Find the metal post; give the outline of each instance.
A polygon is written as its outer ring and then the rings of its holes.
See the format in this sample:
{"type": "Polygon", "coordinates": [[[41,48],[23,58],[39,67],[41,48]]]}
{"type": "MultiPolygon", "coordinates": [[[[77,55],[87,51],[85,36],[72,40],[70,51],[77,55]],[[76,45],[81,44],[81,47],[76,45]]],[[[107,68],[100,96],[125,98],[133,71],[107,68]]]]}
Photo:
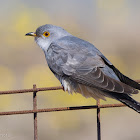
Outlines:
{"type": "Polygon", "coordinates": [[[101,131],[100,118],[100,109],[99,104],[100,106],[100,100],[97,100],[97,140],[101,140],[101,131]]]}
{"type": "MultiPolygon", "coordinates": [[[[34,140],[38,140],[37,131],[37,113],[34,113],[34,140]]],[[[33,94],[33,110],[37,110],[37,97],[36,93],[38,92],[34,91],[33,94]]],[[[36,85],[33,85],[33,89],[36,90],[36,85]]]]}

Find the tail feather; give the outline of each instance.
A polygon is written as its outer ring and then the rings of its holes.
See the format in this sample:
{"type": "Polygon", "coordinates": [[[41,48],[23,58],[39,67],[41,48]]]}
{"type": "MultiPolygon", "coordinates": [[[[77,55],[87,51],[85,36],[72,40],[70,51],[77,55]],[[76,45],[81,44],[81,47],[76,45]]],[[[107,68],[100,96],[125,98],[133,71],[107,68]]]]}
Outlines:
{"type": "Polygon", "coordinates": [[[137,112],[140,113],[140,103],[136,101],[128,95],[124,94],[112,93],[112,95],[113,97],[127,106],[131,108],[137,112]]]}
{"type": "Polygon", "coordinates": [[[130,97],[131,99],[132,100],[128,99],[130,100],[124,99],[118,99],[119,101],[123,103],[137,112],[140,113],[140,103],[138,103],[138,102],[134,100],[130,97]]]}
{"type": "Polygon", "coordinates": [[[102,57],[103,61],[104,59],[105,64],[109,66],[115,73],[117,75],[121,82],[125,83],[125,84],[137,89],[140,90],[140,84],[137,82],[124,75],[114,66],[109,64],[107,60],[106,62],[106,58],[102,57]]]}

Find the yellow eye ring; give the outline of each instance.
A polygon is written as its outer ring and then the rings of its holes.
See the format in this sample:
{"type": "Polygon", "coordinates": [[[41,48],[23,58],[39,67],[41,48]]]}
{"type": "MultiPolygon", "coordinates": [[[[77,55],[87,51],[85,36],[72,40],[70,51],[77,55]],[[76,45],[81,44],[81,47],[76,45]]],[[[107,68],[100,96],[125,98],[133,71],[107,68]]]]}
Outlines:
{"type": "Polygon", "coordinates": [[[47,32],[45,32],[42,34],[46,37],[49,37],[50,35],[50,33],[46,31],[47,32]]]}

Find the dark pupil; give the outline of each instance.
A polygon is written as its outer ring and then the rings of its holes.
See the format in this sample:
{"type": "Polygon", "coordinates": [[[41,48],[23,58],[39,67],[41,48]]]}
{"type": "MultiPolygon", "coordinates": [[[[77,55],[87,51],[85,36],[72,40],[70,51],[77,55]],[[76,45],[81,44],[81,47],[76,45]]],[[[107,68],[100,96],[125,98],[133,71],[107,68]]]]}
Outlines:
{"type": "Polygon", "coordinates": [[[48,36],[48,33],[46,31],[45,36],[48,36]]]}

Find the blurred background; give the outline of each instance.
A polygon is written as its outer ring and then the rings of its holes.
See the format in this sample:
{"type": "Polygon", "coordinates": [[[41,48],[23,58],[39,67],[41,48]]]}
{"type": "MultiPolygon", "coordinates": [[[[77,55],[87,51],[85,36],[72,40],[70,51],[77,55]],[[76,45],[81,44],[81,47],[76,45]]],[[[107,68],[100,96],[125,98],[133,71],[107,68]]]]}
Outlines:
{"type": "MultiPolygon", "coordinates": [[[[38,1],[32,0],[7,0],[3,1],[0,1],[0,20],[1,18],[0,30],[0,91],[7,90],[28,88],[32,88],[34,83],[39,87],[59,86],[60,84],[50,71],[47,65],[43,52],[35,43],[33,38],[24,36],[27,32],[35,31],[38,26],[46,24],[53,24],[62,27],[74,35],[92,43],[117,67],[120,71],[133,79],[140,79],[140,66],[139,62],[140,56],[140,1],[134,0],[133,1],[129,0],[81,0],[42,0],[38,1]]],[[[75,140],[79,139],[84,140],[90,140],[97,139],[96,124],[96,110],[82,110],[78,111],[57,112],[49,113],[42,113],[38,114],[38,128],[39,140],[75,140]]],[[[125,108],[103,109],[101,111],[102,140],[140,140],[140,118],[139,114],[126,107],[125,108]]],[[[33,114],[29,114],[25,115],[0,116],[0,140],[33,140],[33,114]]],[[[87,99],[78,94],[70,95],[62,91],[53,91],[49,92],[38,92],[38,108],[74,106],[79,105],[95,105],[96,101],[93,99],[87,99]]],[[[33,108],[32,103],[32,93],[27,94],[7,95],[0,95],[0,111],[25,110],[33,108]]],[[[116,101],[108,98],[106,102],[101,101],[102,104],[115,103],[119,103],[116,101]]],[[[133,96],[136,100],[140,101],[140,95],[133,96]]]]}

